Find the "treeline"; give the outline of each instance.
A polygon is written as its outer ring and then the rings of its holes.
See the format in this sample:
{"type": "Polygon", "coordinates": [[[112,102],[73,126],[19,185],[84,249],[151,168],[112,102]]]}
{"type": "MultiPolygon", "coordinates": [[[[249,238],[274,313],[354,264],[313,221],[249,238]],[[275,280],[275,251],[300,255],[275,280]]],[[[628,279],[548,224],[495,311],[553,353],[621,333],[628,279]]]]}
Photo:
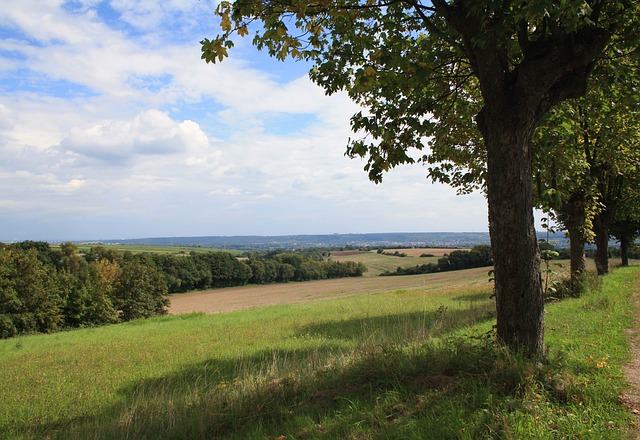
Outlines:
{"type": "Polygon", "coordinates": [[[411,275],[450,271],[489,266],[493,265],[491,249],[490,245],[476,245],[468,251],[460,250],[456,250],[438,259],[437,263],[429,263],[408,267],[398,267],[396,271],[392,272],[387,271],[379,275],[384,276],[411,275]]]}
{"type": "Polygon", "coordinates": [[[118,260],[114,258],[84,259],[76,253],[77,249],[72,243],[63,244],[59,250],[52,250],[46,242],[23,242],[15,244],[0,246],[0,337],[5,338],[27,333],[50,333],[65,328],[103,325],[166,313],[169,304],[167,286],[163,275],[158,270],[134,260],[118,260]]]}
{"type": "Polygon", "coordinates": [[[102,246],[91,247],[89,251],[80,254],[74,243],[63,243],[59,249],[52,249],[47,242],[26,241],[9,245],[0,244],[0,337],[4,338],[26,333],[41,332],[54,332],[64,328],[100,325],[165,314],[169,303],[168,294],[191,291],[244,285],[361,276],[367,268],[361,263],[326,261],[320,253],[282,253],[254,254],[244,259],[239,259],[226,252],[193,252],[187,255],[121,252],[102,246]]]}
{"type": "Polygon", "coordinates": [[[144,258],[164,273],[170,293],[181,293],[193,290],[237,286],[248,284],[261,284],[280,283],[361,276],[367,269],[362,263],[327,261],[320,252],[280,252],[275,251],[260,254],[253,252],[247,257],[239,259],[226,252],[192,253],[188,255],[152,254],[138,254],[140,258],[144,258]]]}
{"type": "Polygon", "coordinates": [[[243,261],[251,269],[251,277],[249,282],[253,284],[267,284],[275,282],[302,281],[362,276],[367,269],[364,264],[349,261],[341,262],[330,260],[325,260],[319,253],[309,253],[305,254],[288,252],[271,255],[267,254],[262,257],[253,257],[243,261]]]}

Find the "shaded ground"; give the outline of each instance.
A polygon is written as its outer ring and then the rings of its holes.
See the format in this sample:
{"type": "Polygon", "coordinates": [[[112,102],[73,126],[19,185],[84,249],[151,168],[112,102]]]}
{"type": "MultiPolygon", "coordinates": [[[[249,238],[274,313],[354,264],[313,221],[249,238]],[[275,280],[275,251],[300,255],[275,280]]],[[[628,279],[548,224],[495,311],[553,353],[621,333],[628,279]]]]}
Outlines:
{"type": "MultiPolygon", "coordinates": [[[[454,288],[458,285],[487,285],[487,268],[477,268],[461,271],[413,276],[350,278],[258,286],[245,286],[172,295],[169,313],[176,314],[195,312],[218,313],[277,304],[307,302],[346,297],[365,293],[373,294],[398,290],[424,289],[426,291],[444,288],[454,288]]],[[[636,417],[636,428],[629,433],[629,438],[640,439],[640,318],[636,315],[634,328],[628,332],[632,355],[632,359],[624,368],[624,373],[630,388],[620,396],[622,401],[636,417]]],[[[636,308],[640,312],[640,291],[633,296],[636,308]]]]}
{"type": "Polygon", "coordinates": [[[194,312],[217,313],[239,310],[253,307],[314,301],[346,297],[364,293],[373,294],[398,290],[423,289],[427,290],[466,285],[485,285],[489,288],[487,272],[491,268],[484,267],[460,271],[410,276],[345,278],[334,280],[325,280],[258,286],[253,285],[171,295],[170,314],[178,314],[194,312]]]}

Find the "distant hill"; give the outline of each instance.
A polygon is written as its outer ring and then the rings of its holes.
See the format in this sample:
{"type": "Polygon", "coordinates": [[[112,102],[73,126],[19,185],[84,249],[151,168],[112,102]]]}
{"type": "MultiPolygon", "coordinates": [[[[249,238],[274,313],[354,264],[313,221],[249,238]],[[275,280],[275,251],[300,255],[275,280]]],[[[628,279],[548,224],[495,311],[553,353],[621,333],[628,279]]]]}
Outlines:
{"type": "MultiPolygon", "coordinates": [[[[94,243],[128,245],[167,246],[187,246],[226,249],[249,250],[282,249],[295,249],[315,247],[328,247],[332,248],[347,247],[445,247],[449,248],[470,247],[480,244],[490,244],[489,234],[485,232],[418,232],[416,233],[379,233],[345,234],[301,235],[269,236],[213,236],[191,237],[166,237],[108,240],[97,241],[94,243]]],[[[558,241],[559,245],[565,242],[564,234],[555,234],[552,239],[558,241]]],[[[546,233],[539,233],[539,238],[545,238],[546,233]]]]}

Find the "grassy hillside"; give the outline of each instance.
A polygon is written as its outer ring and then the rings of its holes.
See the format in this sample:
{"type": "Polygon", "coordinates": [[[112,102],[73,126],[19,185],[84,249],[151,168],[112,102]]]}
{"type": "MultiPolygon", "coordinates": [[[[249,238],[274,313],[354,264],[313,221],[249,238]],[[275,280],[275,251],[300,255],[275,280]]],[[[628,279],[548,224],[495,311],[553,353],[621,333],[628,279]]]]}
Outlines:
{"type": "Polygon", "coordinates": [[[0,390],[0,438],[104,439],[319,438],[469,438],[623,438],[632,418],[617,398],[624,386],[620,366],[629,356],[623,330],[631,325],[631,294],[638,286],[638,268],[618,270],[606,278],[603,291],[548,306],[547,320],[548,362],[529,363],[491,344],[492,307],[487,285],[427,292],[417,289],[302,304],[277,306],[217,315],[189,314],[138,321],[107,327],[0,341],[0,390]]]}

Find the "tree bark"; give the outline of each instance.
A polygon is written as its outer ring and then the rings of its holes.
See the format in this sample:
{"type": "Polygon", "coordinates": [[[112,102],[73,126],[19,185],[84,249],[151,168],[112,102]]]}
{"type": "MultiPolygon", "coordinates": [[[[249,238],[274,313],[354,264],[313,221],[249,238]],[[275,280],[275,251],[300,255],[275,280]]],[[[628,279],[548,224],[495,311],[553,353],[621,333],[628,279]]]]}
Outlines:
{"type": "Polygon", "coordinates": [[[628,236],[624,234],[623,235],[620,239],[621,261],[621,266],[625,267],[629,265],[629,260],[628,253],[629,245],[630,241],[628,236]]]}
{"type": "Polygon", "coordinates": [[[595,257],[596,270],[598,275],[606,275],[609,271],[608,242],[609,240],[607,214],[602,212],[594,216],[594,229],[596,250],[595,257]]]}
{"type": "Polygon", "coordinates": [[[489,210],[489,224],[495,271],[497,322],[497,339],[511,348],[533,358],[539,358],[545,355],[544,336],[544,299],[540,269],[539,252],[533,218],[531,158],[529,147],[533,125],[515,109],[491,112],[485,107],[478,117],[478,122],[484,137],[487,149],[487,191],[489,210]]]}
{"type": "Polygon", "coordinates": [[[565,222],[568,231],[570,243],[570,282],[571,294],[576,297],[581,295],[584,289],[584,281],[586,273],[586,265],[584,249],[585,245],[584,232],[586,220],[586,215],[584,207],[584,193],[580,191],[571,194],[569,200],[563,204],[563,213],[562,217],[566,217],[565,222]]]}
{"type": "Polygon", "coordinates": [[[585,241],[581,230],[569,229],[570,249],[570,286],[572,296],[578,297],[583,293],[585,286],[586,265],[584,249],[585,245],[585,241]]]}

